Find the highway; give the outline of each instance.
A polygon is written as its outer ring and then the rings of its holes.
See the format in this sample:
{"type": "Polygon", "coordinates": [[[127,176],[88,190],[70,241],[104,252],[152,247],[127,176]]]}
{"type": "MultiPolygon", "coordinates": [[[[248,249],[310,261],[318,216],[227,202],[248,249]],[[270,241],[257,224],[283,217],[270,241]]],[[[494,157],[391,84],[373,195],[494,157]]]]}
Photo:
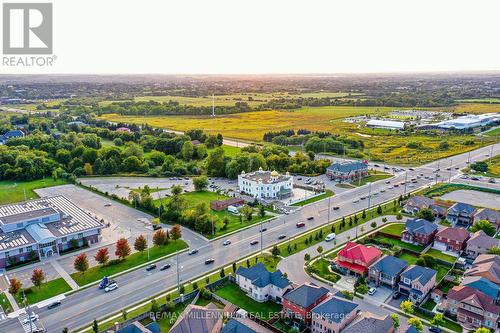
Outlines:
{"type": "MultiPolygon", "coordinates": [[[[207,272],[259,251],[261,244],[250,246],[250,241],[263,239],[263,246],[268,247],[278,242],[278,236],[283,233],[290,239],[310,229],[327,223],[328,215],[334,220],[384,202],[392,200],[409,191],[436,183],[435,171],[439,165],[441,177],[437,181],[453,180],[459,176],[458,169],[464,168],[468,160],[474,161],[486,159],[491,150],[491,145],[471,152],[434,162],[398,174],[387,183],[383,180],[336,195],[331,198],[331,206],[339,206],[339,210],[329,210],[328,199],[321,200],[289,215],[283,215],[265,224],[267,231],[261,234],[257,225],[237,233],[212,242],[200,249],[198,254],[190,256],[186,253],[179,254],[180,278],[185,283],[207,272]],[[420,176],[413,189],[408,186],[409,180],[420,176]],[[294,224],[300,221],[306,222],[306,227],[297,229],[294,224]],[[204,261],[209,258],[215,258],[215,264],[205,265],[204,261]],[[391,189],[389,187],[404,181],[407,178],[407,183],[391,189]],[[223,246],[222,241],[229,239],[233,242],[228,246],[223,246]],[[372,196],[361,201],[360,197],[368,197],[370,192],[372,196]],[[315,218],[311,222],[306,219],[311,216],[315,218]]],[[[73,293],[64,299],[61,306],[52,310],[42,308],[35,311],[40,315],[40,319],[49,332],[61,332],[64,327],[73,330],[89,324],[96,318],[105,317],[109,315],[175,286],[177,282],[176,269],[176,260],[173,258],[159,263],[158,268],[167,261],[173,265],[169,270],[148,272],[139,269],[115,278],[120,288],[108,293],[93,287],[73,293]]],[[[0,332],[24,332],[17,318],[0,321],[0,332]]],[[[500,153],[500,145],[495,145],[493,155],[500,153]]]]}

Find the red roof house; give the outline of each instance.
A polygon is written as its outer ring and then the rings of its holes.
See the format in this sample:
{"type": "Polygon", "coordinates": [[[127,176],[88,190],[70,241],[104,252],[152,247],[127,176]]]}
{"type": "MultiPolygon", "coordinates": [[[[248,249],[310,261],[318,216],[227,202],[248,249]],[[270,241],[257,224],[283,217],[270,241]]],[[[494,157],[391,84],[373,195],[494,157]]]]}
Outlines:
{"type": "Polygon", "coordinates": [[[371,246],[367,246],[353,242],[348,242],[344,248],[338,252],[337,257],[334,262],[334,266],[343,274],[351,274],[365,276],[368,271],[368,267],[374,263],[382,256],[382,252],[378,249],[371,246]]]}

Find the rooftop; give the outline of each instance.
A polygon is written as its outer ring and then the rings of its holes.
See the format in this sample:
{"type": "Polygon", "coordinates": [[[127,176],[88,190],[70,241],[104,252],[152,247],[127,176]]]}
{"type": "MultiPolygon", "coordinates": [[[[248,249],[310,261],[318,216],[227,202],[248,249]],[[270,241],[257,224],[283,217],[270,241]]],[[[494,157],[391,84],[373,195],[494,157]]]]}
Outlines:
{"type": "Polygon", "coordinates": [[[436,224],[433,223],[423,219],[408,219],[405,225],[406,229],[413,233],[430,234],[431,234],[438,229],[436,224]]]}
{"type": "Polygon", "coordinates": [[[327,168],[327,170],[334,171],[342,173],[347,173],[359,170],[364,170],[368,168],[367,164],[363,162],[359,161],[347,161],[343,162],[336,162],[331,165],[327,168]]]}
{"type": "Polygon", "coordinates": [[[469,233],[466,229],[462,228],[452,227],[448,227],[441,230],[436,233],[436,237],[442,237],[451,240],[460,241],[458,242],[463,242],[468,239],[470,234],[469,233]]]}
{"type": "Polygon", "coordinates": [[[384,317],[377,316],[372,313],[368,312],[363,312],[363,314],[354,320],[352,324],[342,331],[344,333],[389,333],[394,327],[392,318],[388,314],[384,317]]]}
{"type": "Polygon", "coordinates": [[[434,276],[436,276],[437,272],[436,270],[430,268],[424,267],[417,265],[412,265],[407,268],[401,275],[401,279],[406,278],[410,279],[411,281],[415,281],[415,280],[419,281],[422,285],[426,285],[432,278],[434,276]]]}
{"type": "Polygon", "coordinates": [[[245,179],[257,182],[261,182],[264,184],[270,184],[277,183],[289,180],[292,176],[289,175],[288,172],[284,175],[280,174],[275,171],[265,171],[260,168],[259,171],[248,173],[243,172],[238,176],[245,179]]]}
{"type": "Polygon", "coordinates": [[[374,264],[370,267],[391,276],[395,276],[407,267],[408,265],[406,261],[390,255],[387,255],[380,259],[374,264]]]}
{"type": "Polygon", "coordinates": [[[313,304],[319,299],[325,295],[327,295],[329,291],[326,288],[308,284],[303,284],[297,288],[287,293],[283,296],[284,299],[297,305],[303,308],[307,308],[313,304]]]}
{"type": "Polygon", "coordinates": [[[389,127],[397,129],[404,129],[405,125],[405,123],[404,122],[388,120],[384,120],[372,119],[366,123],[367,126],[382,127],[389,127]]]}
{"type": "Polygon", "coordinates": [[[317,316],[319,316],[326,320],[331,322],[340,323],[349,314],[359,306],[356,303],[340,298],[334,296],[326,300],[318,305],[312,309],[312,313],[317,316]]]}
{"type": "Polygon", "coordinates": [[[280,270],[270,273],[266,268],[263,263],[260,262],[248,268],[241,266],[237,268],[236,274],[244,277],[252,281],[252,284],[256,286],[261,288],[266,286],[270,284],[274,285],[282,289],[290,285],[290,280],[286,279],[280,270]]]}

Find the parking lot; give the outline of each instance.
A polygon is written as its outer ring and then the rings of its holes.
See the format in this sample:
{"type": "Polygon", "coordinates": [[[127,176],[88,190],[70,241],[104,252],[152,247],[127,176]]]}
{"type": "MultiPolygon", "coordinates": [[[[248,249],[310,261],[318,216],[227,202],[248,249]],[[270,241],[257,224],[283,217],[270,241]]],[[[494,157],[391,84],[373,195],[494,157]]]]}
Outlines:
{"type": "Polygon", "coordinates": [[[440,199],[453,201],[458,202],[465,202],[475,206],[481,207],[485,207],[495,209],[500,209],[500,197],[498,194],[490,193],[468,190],[458,190],[448,193],[444,194],[440,199]]]}

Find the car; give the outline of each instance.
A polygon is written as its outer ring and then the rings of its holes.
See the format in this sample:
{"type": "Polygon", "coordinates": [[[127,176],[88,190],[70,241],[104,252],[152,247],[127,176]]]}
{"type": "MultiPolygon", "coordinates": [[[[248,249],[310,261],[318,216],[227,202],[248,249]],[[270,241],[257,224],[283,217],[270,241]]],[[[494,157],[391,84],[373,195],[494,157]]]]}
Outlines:
{"type": "Polygon", "coordinates": [[[252,246],[257,244],[260,242],[258,240],[254,240],[250,242],[250,246],[251,244],[252,246]]]}
{"type": "Polygon", "coordinates": [[[118,289],[118,284],[115,282],[110,284],[103,290],[106,292],[108,292],[118,289]]]}
{"type": "Polygon", "coordinates": [[[27,324],[37,321],[39,319],[39,315],[33,312],[32,313],[32,314],[23,320],[23,324],[27,324]]]}
{"type": "Polygon", "coordinates": [[[390,181],[387,181],[384,183],[389,184],[390,184],[390,181]]]}
{"type": "Polygon", "coordinates": [[[459,178],[463,179],[468,179],[468,176],[466,175],[464,175],[459,178]]]}
{"type": "Polygon", "coordinates": [[[395,187],[393,186],[389,186],[388,189],[393,189],[395,187]]]}
{"type": "Polygon", "coordinates": [[[449,167],[447,167],[446,170],[449,171],[452,169],[449,167]]]}
{"type": "Polygon", "coordinates": [[[459,170],[459,169],[458,165],[456,168],[455,166],[455,170],[459,170]]]}
{"type": "Polygon", "coordinates": [[[399,299],[400,295],[400,293],[396,291],[396,292],[393,293],[392,298],[395,299],[399,299]]]}
{"type": "Polygon", "coordinates": [[[112,206],[112,204],[111,203],[107,203],[103,205],[106,207],[112,206]]]}
{"type": "Polygon", "coordinates": [[[302,180],[302,177],[298,177],[297,180],[302,180]]]}
{"type": "Polygon", "coordinates": [[[300,228],[305,227],[305,223],[303,222],[297,222],[296,225],[297,228],[300,228]]]}
{"type": "Polygon", "coordinates": [[[61,305],[62,304],[61,301],[57,301],[50,303],[47,307],[47,309],[52,309],[57,307],[61,305]]]}
{"type": "Polygon", "coordinates": [[[372,196],[377,196],[378,194],[378,192],[374,192],[373,194],[372,192],[372,196]]]}
{"type": "Polygon", "coordinates": [[[171,266],[171,264],[168,264],[168,263],[164,265],[159,269],[162,271],[163,271],[170,268],[171,266]]]}
{"type": "Polygon", "coordinates": [[[259,232],[263,232],[267,231],[267,228],[263,227],[265,228],[260,229],[259,232]]]}
{"type": "Polygon", "coordinates": [[[369,295],[374,295],[376,293],[377,289],[378,288],[372,287],[371,287],[368,292],[369,295]]]}
{"type": "Polygon", "coordinates": [[[365,200],[367,198],[363,196],[359,198],[361,199],[359,200],[365,200]]]}
{"type": "Polygon", "coordinates": [[[334,205],[333,210],[338,210],[341,208],[339,206],[335,206],[334,205]]]}
{"type": "Polygon", "coordinates": [[[151,264],[146,267],[146,271],[150,271],[156,269],[157,267],[157,265],[155,264],[151,264]]]}
{"type": "Polygon", "coordinates": [[[433,326],[429,328],[429,331],[435,333],[440,333],[443,331],[440,328],[433,326]]]}
{"type": "Polygon", "coordinates": [[[193,249],[189,251],[188,254],[189,255],[193,255],[198,253],[200,251],[197,249],[193,249]]]}
{"type": "Polygon", "coordinates": [[[325,241],[329,242],[330,241],[331,241],[335,239],[336,235],[335,233],[331,233],[329,234],[325,237],[325,241]]]}
{"type": "Polygon", "coordinates": [[[161,225],[157,224],[153,224],[153,230],[158,230],[163,228],[161,225]]]}
{"type": "Polygon", "coordinates": [[[99,284],[99,289],[103,289],[109,285],[109,284],[117,282],[115,280],[109,279],[109,278],[105,276],[101,281],[99,284]]]}
{"type": "Polygon", "coordinates": [[[390,168],[386,166],[384,166],[384,170],[389,170],[390,168]]]}
{"type": "Polygon", "coordinates": [[[496,183],[496,180],[493,178],[491,178],[487,181],[490,183],[496,183]]]}
{"type": "Polygon", "coordinates": [[[206,260],[205,259],[205,263],[206,265],[211,264],[215,262],[215,259],[214,258],[210,258],[206,260]]]}
{"type": "Polygon", "coordinates": [[[230,245],[231,243],[231,241],[230,240],[226,240],[221,244],[224,246],[230,245]]]}
{"type": "Polygon", "coordinates": [[[477,177],[471,177],[471,181],[472,180],[476,181],[480,179],[477,177]]]}
{"type": "Polygon", "coordinates": [[[378,164],[374,164],[374,167],[379,167],[379,165],[378,164]]]}
{"type": "Polygon", "coordinates": [[[355,199],[354,201],[353,199],[353,203],[358,203],[359,201],[359,199],[355,199]]]}
{"type": "Polygon", "coordinates": [[[314,217],[312,216],[308,217],[307,220],[309,220],[309,221],[314,219],[314,217]]]}
{"type": "Polygon", "coordinates": [[[385,189],[381,189],[380,192],[383,193],[387,191],[385,189]]]}
{"type": "Polygon", "coordinates": [[[395,188],[400,186],[397,184],[394,185],[395,188]]]}
{"type": "Polygon", "coordinates": [[[280,234],[278,237],[279,240],[281,240],[287,237],[286,236],[285,234],[280,234]]]}
{"type": "Polygon", "coordinates": [[[189,180],[189,177],[184,177],[185,180],[189,180]]]}
{"type": "Polygon", "coordinates": [[[411,171],[414,171],[414,168],[410,168],[407,170],[411,171]]]}

